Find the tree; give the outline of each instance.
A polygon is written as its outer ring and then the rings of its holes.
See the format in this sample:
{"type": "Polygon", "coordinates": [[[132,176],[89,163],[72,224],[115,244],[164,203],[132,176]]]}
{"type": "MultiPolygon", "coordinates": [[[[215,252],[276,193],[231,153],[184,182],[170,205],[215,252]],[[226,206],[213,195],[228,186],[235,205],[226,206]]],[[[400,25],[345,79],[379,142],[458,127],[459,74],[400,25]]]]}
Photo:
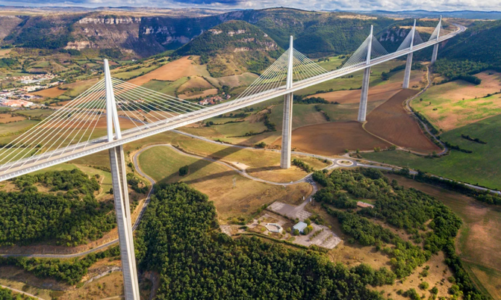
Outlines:
{"type": "Polygon", "coordinates": [[[187,165],[184,166],[179,169],[179,176],[184,176],[188,174],[189,172],[189,166],[187,165]]]}

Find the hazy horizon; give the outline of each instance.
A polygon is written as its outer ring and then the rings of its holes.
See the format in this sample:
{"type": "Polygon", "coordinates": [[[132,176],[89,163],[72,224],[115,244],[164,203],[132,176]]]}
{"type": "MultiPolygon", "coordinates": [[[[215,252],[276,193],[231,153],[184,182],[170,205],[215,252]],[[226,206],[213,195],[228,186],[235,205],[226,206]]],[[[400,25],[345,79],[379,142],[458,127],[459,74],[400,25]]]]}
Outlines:
{"type": "Polygon", "coordinates": [[[171,9],[182,8],[198,8],[231,10],[242,9],[258,9],[280,7],[296,8],[306,10],[330,10],[363,11],[379,10],[394,11],[418,10],[435,11],[439,12],[444,11],[450,12],[467,10],[487,12],[490,11],[501,11],[501,1],[483,1],[481,2],[473,0],[448,0],[440,1],[426,0],[422,1],[414,0],[399,0],[393,1],[385,0],[357,1],[345,0],[319,1],[320,0],[294,0],[290,1],[282,0],[267,0],[253,1],[231,0],[190,0],[186,1],[178,0],[151,0],[145,1],[129,0],[125,1],[115,0],[106,1],[98,0],[35,0],[28,2],[20,1],[0,1],[0,5],[8,6],[33,7],[75,7],[92,8],[107,7],[111,8],[124,7],[129,7],[146,8],[150,7],[171,9]]]}

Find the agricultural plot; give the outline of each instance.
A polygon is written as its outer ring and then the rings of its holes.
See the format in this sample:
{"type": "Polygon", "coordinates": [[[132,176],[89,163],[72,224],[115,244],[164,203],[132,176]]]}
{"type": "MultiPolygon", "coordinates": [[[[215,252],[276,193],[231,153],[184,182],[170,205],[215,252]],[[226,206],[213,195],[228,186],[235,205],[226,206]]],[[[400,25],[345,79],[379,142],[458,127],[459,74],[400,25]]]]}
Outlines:
{"type": "Polygon", "coordinates": [[[496,115],[501,114],[501,73],[490,71],[486,71],[475,75],[482,80],[481,84],[476,85],[460,80],[434,86],[418,98],[413,101],[412,105],[415,110],[423,114],[438,128],[447,131],[467,125],[496,115]]]}
{"type": "Polygon", "coordinates": [[[131,80],[128,82],[138,85],[142,85],[152,80],[175,81],[183,77],[194,76],[209,76],[205,65],[200,65],[198,62],[198,58],[194,56],[186,56],[174,61],[168,63],[146,74],[131,80]]]}
{"type": "MultiPolygon", "coordinates": [[[[338,155],[344,153],[345,149],[352,150],[372,150],[374,147],[387,148],[389,144],[367,133],[359,122],[354,121],[350,122],[335,122],[309,126],[301,127],[292,131],[292,147],[299,151],[324,155],[338,155]]],[[[281,145],[281,140],[277,140],[274,144],[281,145]]]]}
{"type": "Polygon", "coordinates": [[[174,182],[181,181],[186,183],[200,191],[208,195],[210,200],[214,202],[219,217],[223,222],[235,217],[246,217],[255,212],[264,204],[268,204],[276,200],[287,197],[300,197],[305,196],[303,184],[299,184],[291,187],[285,188],[266,184],[254,181],[241,176],[236,172],[222,165],[187,156],[167,147],[160,146],[151,148],[143,152],[139,158],[139,162],[143,171],[151,176],[156,180],[160,182],[174,182]],[[181,177],[178,174],[179,168],[185,166],[189,166],[189,171],[188,175],[181,177]],[[233,180],[235,180],[235,184],[237,188],[233,188],[233,180]]]}
{"type": "Polygon", "coordinates": [[[430,159],[414,155],[400,151],[388,151],[376,153],[365,153],[362,157],[372,160],[422,170],[437,175],[461,181],[480,185],[496,189],[501,189],[501,141],[497,138],[499,130],[501,126],[501,116],[495,116],[460,128],[449,131],[441,135],[441,139],[464,149],[470,150],[474,153],[466,153],[454,150],[448,155],[440,158],[430,159]],[[470,141],[461,137],[461,133],[471,137],[478,138],[488,144],[482,144],[470,141]]]}
{"type": "MultiPolygon", "coordinates": [[[[318,91],[330,91],[331,88],[333,92],[334,91],[354,89],[360,89],[362,84],[363,75],[363,71],[360,71],[347,76],[335,79],[312,86],[296,92],[296,94],[301,95],[312,95],[318,93],[318,91]]],[[[372,67],[371,70],[371,79],[370,77],[371,87],[377,84],[384,83],[381,77],[381,72],[387,72],[391,69],[400,65],[404,64],[404,62],[399,60],[396,60],[388,62],[372,67]]]]}
{"type": "Polygon", "coordinates": [[[180,86],[188,81],[188,77],[182,77],[174,81],[166,81],[154,79],[149,81],[142,85],[146,88],[148,88],[156,91],[162,93],[173,96],[176,96],[176,92],[179,87],[180,86]]]}
{"type": "Polygon", "coordinates": [[[414,90],[402,90],[371,112],[367,117],[367,123],[365,127],[368,131],[396,145],[418,151],[430,152],[433,151],[440,151],[440,148],[433,143],[423,132],[416,121],[404,107],[404,101],[418,93],[414,90]]]}

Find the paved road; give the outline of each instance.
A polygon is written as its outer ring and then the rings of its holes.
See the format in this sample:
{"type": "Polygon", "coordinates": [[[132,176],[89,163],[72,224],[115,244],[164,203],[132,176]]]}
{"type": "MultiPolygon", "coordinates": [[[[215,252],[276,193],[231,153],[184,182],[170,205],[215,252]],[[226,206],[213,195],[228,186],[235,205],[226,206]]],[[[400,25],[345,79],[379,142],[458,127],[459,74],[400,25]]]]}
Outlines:
{"type": "Polygon", "coordinates": [[[445,155],[448,151],[448,149],[444,143],[436,136],[432,133],[431,132],[427,124],[422,121],[417,115],[410,105],[411,102],[418,97],[424,93],[430,88],[432,84],[431,77],[432,70],[431,69],[431,65],[427,65],[427,84],[424,89],[423,89],[418,93],[412,97],[407,100],[405,102],[407,110],[413,114],[414,116],[422,126],[429,135],[442,146],[443,150],[439,153],[436,155],[440,156],[445,155]]]}

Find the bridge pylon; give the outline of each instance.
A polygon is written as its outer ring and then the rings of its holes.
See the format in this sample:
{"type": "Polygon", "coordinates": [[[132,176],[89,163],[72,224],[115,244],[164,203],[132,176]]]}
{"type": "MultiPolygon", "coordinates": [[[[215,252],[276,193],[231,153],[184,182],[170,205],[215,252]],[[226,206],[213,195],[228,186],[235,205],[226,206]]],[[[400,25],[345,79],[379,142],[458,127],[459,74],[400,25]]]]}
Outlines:
{"type": "MultiPolygon", "coordinates": [[[[435,60],[436,62],[438,55],[438,51],[439,45],[438,43],[434,45],[432,55],[431,64],[435,63],[435,60]]],[[[440,32],[442,21],[442,16],[440,16],[440,19],[438,24],[435,30],[436,32],[436,40],[438,41],[440,36],[440,32]]]]}
{"type": "MultiPolygon", "coordinates": [[[[408,88],[409,88],[411,73],[413,57],[413,52],[412,52],[407,55],[406,67],[405,70],[403,83],[402,87],[407,89],[408,88]]],[[[416,19],[414,19],[414,24],[411,30],[410,35],[411,33],[410,50],[412,51],[414,43],[414,41],[416,30],[416,19]]]]}
{"type": "MultiPolygon", "coordinates": [[[[284,96],[283,122],[282,131],[282,138],[281,161],[280,165],[282,169],[287,169],[291,167],[291,147],[292,129],[293,107],[293,94],[292,92],[285,95],[284,96]]],[[[293,63],[294,57],[293,40],[293,36],[290,36],[289,56],[288,61],[287,79],[286,84],[286,89],[292,89],[293,79],[293,63]]]]}
{"type": "MultiPolygon", "coordinates": [[[[109,149],[110,166],[111,168],[114,203],[117,221],[122,268],[124,283],[124,295],[126,300],[140,300],[138,279],[136,265],[130,208],[126,172],[126,168],[123,145],[109,149]]],[[[107,134],[108,142],[121,139],[121,133],[112,82],[109,67],[108,60],[104,59],[104,64],[106,95],[106,108],[107,134]]]]}
{"type": "MultiPolygon", "coordinates": [[[[359,109],[358,116],[357,120],[362,123],[366,121],[367,104],[368,100],[368,94],[370,83],[370,78],[371,70],[370,66],[368,66],[364,71],[363,80],[362,84],[361,97],[359,109]]],[[[371,58],[372,47],[373,33],[373,24],[371,27],[367,52],[366,61],[366,65],[370,65],[371,58]]]]}

